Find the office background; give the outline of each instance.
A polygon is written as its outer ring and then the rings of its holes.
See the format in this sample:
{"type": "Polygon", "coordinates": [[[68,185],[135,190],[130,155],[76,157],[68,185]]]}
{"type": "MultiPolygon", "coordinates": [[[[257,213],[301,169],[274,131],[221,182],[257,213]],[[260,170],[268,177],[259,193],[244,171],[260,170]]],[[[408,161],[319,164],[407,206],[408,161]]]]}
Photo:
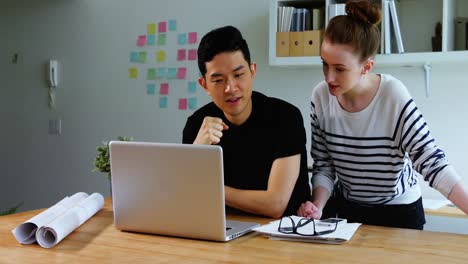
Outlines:
{"type": "MultiPolygon", "coordinates": [[[[111,140],[121,136],[131,136],[140,141],[179,142],[186,119],[196,108],[209,102],[209,98],[197,84],[195,91],[189,84],[197,79],[196,61],[187,59],[189,50],[196,48],[201,36],[213,28],[230,24],[240,28],[250,46],[253,60],[259,64],[254,89],[291,102],[301,109],[310,147],[309,98],[314,85],[323,79],[321,68],[281,68],[268,66],[268,0],[242,0],[232,1],[200,0],[196,1],[178,0],[165,1],[145,0],[130,1],[116,0],[1,0],[0,5],[0,118],[1,122],[0,137],[2,141],[0,149],[0,209],[5,209],[23,201],[22,211],[50,206],[65,196],[79,191],[109,194],[109,183],[102,173],[92,173],[94,159],[97,154],[96,147],[104,140],[111,140]],[[58,85],[56,89],[55,109],[49,109],[48,86],[46,78],[46,63],[51,59],[59,60],[58,85]],[[143,47],[138,45],[139,36],[147,34],[148,24],[166,22],[166,44],[148,42],[143,47]],[[187,76],[174,76],[161,79],[146,76],[150,67],[161,68],[184,68],[187,76]],[[179,43],[177,38],[184,33],[197,33],[196,43],[179,43]],[[49,134],[51,120],[61,120],[61,135],[49,134]],[[141,51],[147,51],[145,63],[139,62],[132,52],[139,56],[141,51]],[[167,57],[158,62],[154,54],[163,49],[167,57]],[[129,68],[138,68],[138,79],[131,79],[129,68]],[[181,47],[188,52],[184,60],[176,54],[181,47]],[[169,85],[169,92],[160,90],[161,82],[169,85]]],[[[430,96],[426,98],[424,88],[424,72],[422,67],[377,66],[375,71],[390,73],[405,83],[422,111],[435,138],[463,178],[468,182],[467,148],[468,120],[466,116],[466,103],[468,99],[468,64],[433,64],[430,96]]],[[[439,194],[421,182],[424,197],[441,198],[439,194]]]]}

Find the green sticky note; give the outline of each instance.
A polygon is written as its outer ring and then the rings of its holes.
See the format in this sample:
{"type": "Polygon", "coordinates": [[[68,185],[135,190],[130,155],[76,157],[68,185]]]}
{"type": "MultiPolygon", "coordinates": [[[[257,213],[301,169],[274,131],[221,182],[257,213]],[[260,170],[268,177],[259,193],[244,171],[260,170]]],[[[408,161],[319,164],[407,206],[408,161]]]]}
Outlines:
{"type": "Polygon", "coordinates": [[[156,78],[156,69],[154,68],[149,68],[147,72],[147,80],[155,80],[156,78]]]}
{"type": "Polygon", "coordinates": [[[146,61],[147,56],[147,52],[139,52],[139,62],[141,63],[145,63],[146,61]]]}
{"type": "Polygon", "coordinates": [[[158,37],[158,45],[162,46],[165,45],[166,45],[167,39],[167,35],[165,34],[159,34],[158,37]]]}

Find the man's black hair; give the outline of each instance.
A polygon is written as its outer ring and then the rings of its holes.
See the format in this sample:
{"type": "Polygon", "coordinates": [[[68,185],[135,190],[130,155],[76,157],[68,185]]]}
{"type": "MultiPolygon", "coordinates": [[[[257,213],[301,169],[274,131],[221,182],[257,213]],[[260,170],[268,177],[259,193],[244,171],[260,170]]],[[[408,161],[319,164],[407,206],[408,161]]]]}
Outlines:
{"type": "Polygon", "coordinates": [[[198,66],[201,74],[204,79],[206,72],[206,65],[205,63],[210,61],[217,55],[224,52],[232,52],[240,50],[249,66],[251,63],[251,61],[249,49],[247,43],[238,29],[232,26],[226,26],[219,28],[215,29],[207,33],[201,40],[198,49],[197,53],[198,57],[198,66]]]}

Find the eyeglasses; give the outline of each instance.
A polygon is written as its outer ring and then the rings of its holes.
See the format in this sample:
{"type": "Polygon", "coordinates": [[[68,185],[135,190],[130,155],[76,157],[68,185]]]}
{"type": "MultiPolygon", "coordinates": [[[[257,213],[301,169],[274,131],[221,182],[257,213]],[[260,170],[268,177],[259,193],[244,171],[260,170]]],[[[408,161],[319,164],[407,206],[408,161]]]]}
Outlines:
{"type": "Polygon", "coordinates": [[[285,234],[295,234],[303,236],[317,236],[324,235],[332,233],[336,230],[338,224],[336,223],[329,229],[317,231],[316,226],[314,219],[310,218],[302,218],[296,223],[292,217],[288,216],[289,217],[283,217],[280,221],[278,228],[278,232],[285,234]]]}

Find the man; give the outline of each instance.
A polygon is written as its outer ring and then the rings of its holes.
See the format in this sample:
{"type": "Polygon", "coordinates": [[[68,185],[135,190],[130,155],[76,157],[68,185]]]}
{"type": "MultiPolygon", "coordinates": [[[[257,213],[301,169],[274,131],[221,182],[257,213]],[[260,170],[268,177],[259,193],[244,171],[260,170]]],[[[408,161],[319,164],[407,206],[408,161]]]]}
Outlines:
{"type": "Polygon", "coordinates": [[[192,144],[217,144],[223,148],[226,206],[247,212],[275,218],[295,214],[301,203],[310,200],[310,189],[308,183],[305,130],[301,113],[296,107],[282,100],[268,97],[260,93],[251,91],[256,72],[256,63],[251,63],[250,54],[247,43],[235,27],[228,26],[212,30],[203,37],[198,48],[198,65],[202,76],[197,80],[213,101],[198,110],[188,118],[183,133],[183,143],[192,144]]]}

